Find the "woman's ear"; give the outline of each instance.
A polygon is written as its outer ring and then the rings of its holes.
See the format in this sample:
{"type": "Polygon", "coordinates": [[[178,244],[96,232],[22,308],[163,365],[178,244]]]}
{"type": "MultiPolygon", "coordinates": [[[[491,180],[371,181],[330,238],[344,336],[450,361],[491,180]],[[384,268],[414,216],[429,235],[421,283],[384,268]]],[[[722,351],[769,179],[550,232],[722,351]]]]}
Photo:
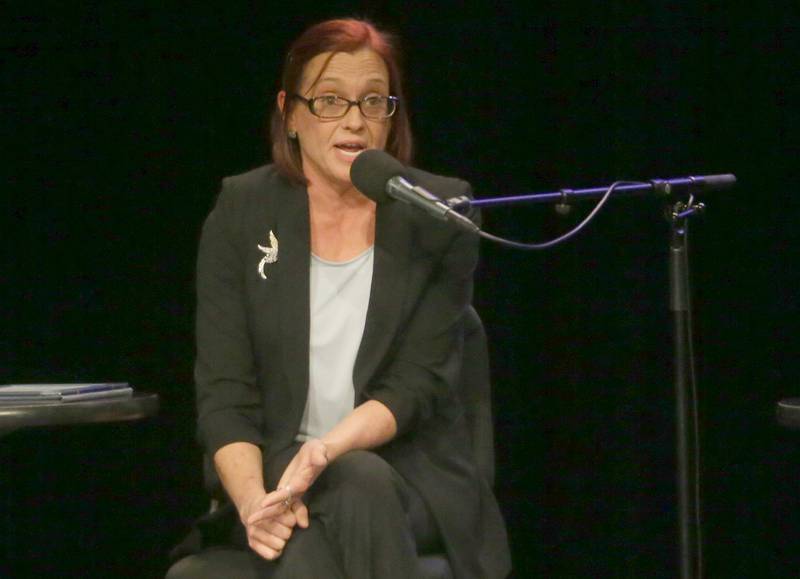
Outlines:
{"type": "Polygon", "coordinates": [[[286,93],[283,89],[277,93],[276,102],[278,107],[281,113],[284,118],[284,124],[287,130],[288,134],[290,134],[290,138],[296,138],[291,136],[292,134],[296,135],[292,119],[293,115],[290,113],[287,119],[286,100],[286,93]]]}
{"type": "Polygon", "coordinates": [[[285,109],[286,91],[282,90],[278,92],[276,99],[278,107],[282,114],[285,114],[285,109]]]}

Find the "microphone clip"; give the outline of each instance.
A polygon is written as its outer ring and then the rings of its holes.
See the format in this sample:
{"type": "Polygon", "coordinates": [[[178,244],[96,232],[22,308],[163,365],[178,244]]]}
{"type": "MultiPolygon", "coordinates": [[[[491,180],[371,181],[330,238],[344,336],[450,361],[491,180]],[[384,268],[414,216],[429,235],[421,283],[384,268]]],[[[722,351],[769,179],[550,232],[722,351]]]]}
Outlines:
{"type": "Polygon", "coordinates": [[[466,212],[471,206],[471,200],[467,195],[462,195],[447,199],[443,202],[451,209],[462,213],[466,212]]]}
{"type": "MultiPolygon", "coordinates": [[[[679,224],[686,221],[688,218],[699,215],[705,212],[706,206],[703,202],[695,202],[694,191],[697,187],[697,185],[695,177],[689,177],[691,184],[689,190],[689,197],[686,202],[680,201],[675,202],[672,207],[667,206],[666,214],[667,220],[674,224],[679,224]]],[[[655,180],[651,181],[656,189],[655,180]]],[[[665,192],[669,194],[669,188],[665,192]]]]}
{"type": "Polygon", "coordinates": [[[572,207],[569,201],[569,195],[573,193],[573,189],[564,188],[559,191],[561,195],[560,201],[554,205],[555,212],[562,217],[566,217],[571,213],[572,207]]]}

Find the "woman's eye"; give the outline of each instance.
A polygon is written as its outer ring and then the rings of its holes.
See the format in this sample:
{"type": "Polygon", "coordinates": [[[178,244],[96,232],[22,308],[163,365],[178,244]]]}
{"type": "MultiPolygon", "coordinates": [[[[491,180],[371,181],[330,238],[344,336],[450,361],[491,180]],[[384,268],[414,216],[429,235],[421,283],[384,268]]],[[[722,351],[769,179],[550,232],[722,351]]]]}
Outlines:
{"type": "Polygon", "coordinates": [[[370,105],[375,105],[379,104],[382,100],[382,96],[378,95],[371,95],[366,97],[362,100],[367,104],[370,105]]]}

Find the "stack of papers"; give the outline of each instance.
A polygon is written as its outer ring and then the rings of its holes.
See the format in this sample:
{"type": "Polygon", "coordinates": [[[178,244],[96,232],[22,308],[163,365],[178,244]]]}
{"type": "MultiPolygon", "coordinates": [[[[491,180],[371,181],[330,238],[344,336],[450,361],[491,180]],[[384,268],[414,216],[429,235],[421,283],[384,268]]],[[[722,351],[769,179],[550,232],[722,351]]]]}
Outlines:
{"type": "Polygon", "coordinates": [[[114,397],[132,397],[132,389],[128,383],[85,383],[79,384],[71,383],[69,384],[13,384],[0,386],[0,405],[17,404],[30,404],[79,401],[94,399],[114,397]]]}

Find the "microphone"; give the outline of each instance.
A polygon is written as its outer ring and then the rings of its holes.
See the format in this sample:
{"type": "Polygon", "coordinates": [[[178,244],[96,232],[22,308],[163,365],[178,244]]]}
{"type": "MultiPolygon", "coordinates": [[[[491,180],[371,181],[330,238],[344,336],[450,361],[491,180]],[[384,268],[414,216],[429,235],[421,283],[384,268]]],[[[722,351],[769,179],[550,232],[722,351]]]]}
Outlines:
{"type": "Polygon", "coordinates": [[[687,189],[692,192],[724,190],[732,188],[738,182],[734,174],[715,174],[714,175],[694,176],[682,178],[664,179],[654,179],[649,181],[649,183],[657,194],[665,195],[669,195],[677,191],[687,189]]]}
{"type": "Polygon", "coordinates": [[[723,190],[731,188],[738,182],[734,174],[715,174],[696,177],[691,177],[689,178],[701,186],[705,190],[723,190]]]}
{"type": "Polygon", "coordinates": [[[368,149],[358,155],[351,166],[350,177],[354,186],[366,196],[379,204],[395,199],[411,205],[423,210],[435,218],[452,223],[465,230],[476,233],[480,231],[479,227],[468,218],[455,211],[441,199],[420,186],[414,185],[408,181],[408,169],[395,158],[381,150],[368,149]]]}

